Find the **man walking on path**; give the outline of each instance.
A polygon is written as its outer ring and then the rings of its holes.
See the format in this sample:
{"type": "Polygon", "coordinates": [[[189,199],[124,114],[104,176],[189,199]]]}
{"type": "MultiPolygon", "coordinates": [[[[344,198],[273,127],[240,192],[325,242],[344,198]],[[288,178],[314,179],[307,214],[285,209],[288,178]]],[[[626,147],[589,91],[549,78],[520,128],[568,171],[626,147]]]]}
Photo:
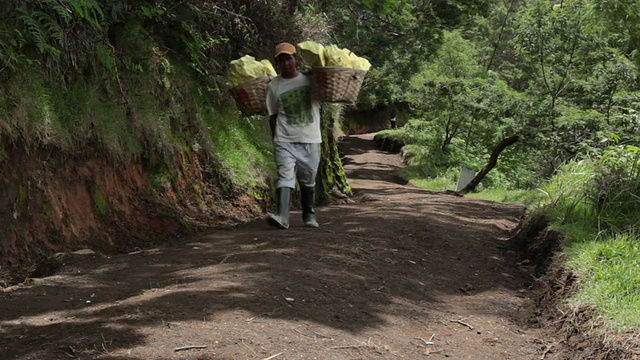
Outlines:
{"type": "Polygon", "coordinates": [[[267,221],[272,226],[284,229],[289,228],[289,205],[291,194],[297,180],[300,186],[303,217],[305,225],[311,227],[319,227],[314,210],[315,194],[315,181],[320,160],[321,131],[320,126],[320,103],[311,99],[311,78],[297,71],[296,48],[290,43],[281,43],[275,47],[275,61],[280,74],[269,83],[266,99],[271,131],[274,143],[274,152],[277,169],[277,213],[268,215],[267,221]]]}

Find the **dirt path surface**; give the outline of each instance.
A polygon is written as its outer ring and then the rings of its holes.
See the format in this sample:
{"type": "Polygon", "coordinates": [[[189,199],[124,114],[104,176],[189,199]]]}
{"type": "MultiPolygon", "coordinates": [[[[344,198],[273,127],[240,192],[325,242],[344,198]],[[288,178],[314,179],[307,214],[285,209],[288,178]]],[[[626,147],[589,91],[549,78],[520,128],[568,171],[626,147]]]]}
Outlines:
{"type": "Polygon", "coordinates": [[[61,268],[52,276],[31,280],[0,293],[0,359],[445,359],[529,359],[554,358],[545,350],[552,340],[540,329],[526,327],[524,307],[529,294],[515,261],[502,249],[523,215],[522,206],[477,200],[424,190],[400,183],[393,173],[402,165],[399,155],[376,150],[370,134],[344,138],[345,167],[355,194],[355,202],[318,208],[319,229],[304,228],[299,212],[293,212],[291,229],[284,231],[271,228],[263,221],[185,239],[168,246],[109,257],[89,252],[60,255],[61,268]]]}

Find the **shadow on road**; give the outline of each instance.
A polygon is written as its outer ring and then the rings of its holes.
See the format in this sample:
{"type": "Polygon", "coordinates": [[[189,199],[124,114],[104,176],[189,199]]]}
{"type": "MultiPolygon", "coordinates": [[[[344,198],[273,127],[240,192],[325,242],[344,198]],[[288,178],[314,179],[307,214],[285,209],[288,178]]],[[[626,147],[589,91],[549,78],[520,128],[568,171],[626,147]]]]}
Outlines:
{"type": "MultiPolygon", "coordinates": [[[[287,232],[270,228],[262,221],[184,239],[174,246],[109,257],[98,255],[67,255],[62,272],[2,294],[0,302],[0,347],[5,358],[67,358],[89,353],[115,359],[114,352],[146,345],[160,337],[180,336],[186,321],[197,322],[200,336],[236,331],[229,327],[281,318],[312,323],[356,334],[372,327],[391,326],[392,319],[430,318],[437,311],[447,311],[453,299],[503,288],[517,289],[522,284],[506,274],[514,271],[497,249],[509,236],[522,212],[520,206],[455,197],[401,185],[396,176],[397,164],[362,160],[357,156],[373,152],[370,141],[349,137],[344,141],[346,166],[350,178],[396,184],[385,188],[359,188],[359,195],[367,194],[361,203],[320,208],[318,212],[321,227],[317,229],[304,228],[298,211],[292,214],[292,226],[287,232]]],[[[494,311],[499,304],[476,302],[478,312],[494,311]]]]}

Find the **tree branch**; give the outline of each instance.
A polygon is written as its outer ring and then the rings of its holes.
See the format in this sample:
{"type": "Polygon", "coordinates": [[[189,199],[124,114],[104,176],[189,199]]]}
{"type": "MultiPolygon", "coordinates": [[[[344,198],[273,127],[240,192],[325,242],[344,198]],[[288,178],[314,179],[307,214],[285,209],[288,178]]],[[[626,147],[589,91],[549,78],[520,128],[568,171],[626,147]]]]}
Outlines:
{"type": "Polygon", "coordinates": [[[477,186],[488,173],[491,170],[495,167],[497,163],[498,157],[503,150],[507,147],[513,144],[519,140],[519,135],[513,135],[502,140],[494,149],[490,157],[489,161],[483,168],[460,192],[462,193],[466,193],[474,190],[477,186]]]}

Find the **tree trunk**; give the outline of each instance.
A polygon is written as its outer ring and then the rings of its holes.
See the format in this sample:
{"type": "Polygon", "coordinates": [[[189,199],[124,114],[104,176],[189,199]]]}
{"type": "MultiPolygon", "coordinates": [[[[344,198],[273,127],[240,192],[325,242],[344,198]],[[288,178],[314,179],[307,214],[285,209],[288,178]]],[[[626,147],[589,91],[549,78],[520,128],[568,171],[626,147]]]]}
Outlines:
{"type": "Polygon", "coordinates": [[[343,106],[339,105],[324,105],[322,113],[322,132],[323,142],[321,146],[321,160],[318,172],[316,190],[317,188],[317,199],[318,203],[326,202],[331,192],[334,188],[345,195],[352,195],[352,191],[348,183],[338,149],[334,131],[334,124],[339,121],[343,106]]]}
{"type": "Polygon", "coordinates": [[[519,135],[514,135],[509,137],[502,140],[494,149],[490,157],[489,161],[483,168],[460,192],[465,193],[475,190],[477,186],[488,173],[490,171],[495,167],[497,163],[498,157],[503,150],[507,147],[513,144],[519,140],[519,135]]]}

